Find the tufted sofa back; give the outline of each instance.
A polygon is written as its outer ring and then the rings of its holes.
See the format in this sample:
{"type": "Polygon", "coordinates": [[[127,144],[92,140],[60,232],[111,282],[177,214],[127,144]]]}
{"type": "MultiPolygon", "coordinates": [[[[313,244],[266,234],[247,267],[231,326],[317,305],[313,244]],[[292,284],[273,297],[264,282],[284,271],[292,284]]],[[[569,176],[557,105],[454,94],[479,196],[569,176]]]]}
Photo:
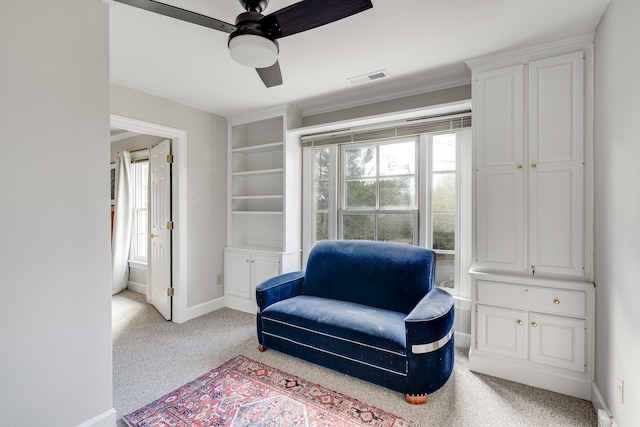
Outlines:
{"type": "Polygon", "coordinates": [[[303,287],[303,294],[347,301],[408,314],[423,296],[433,288],[436,255],[432,250],[404,244],[358,240],[319,241],[310,252],[306,269],[303,287]]]}

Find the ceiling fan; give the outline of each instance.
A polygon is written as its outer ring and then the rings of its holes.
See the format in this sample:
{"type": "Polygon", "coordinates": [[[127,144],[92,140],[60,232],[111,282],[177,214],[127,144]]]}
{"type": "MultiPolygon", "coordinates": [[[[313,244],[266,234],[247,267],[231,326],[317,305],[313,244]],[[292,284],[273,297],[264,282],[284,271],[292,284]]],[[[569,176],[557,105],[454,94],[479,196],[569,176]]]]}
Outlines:
{"type": "Polygon", "coordinates": [[[289,36],[340,20],[373,7],[371,0],[303,0],[268,15],[262,15],[268,4],[268,0],[238,0],[246,11],[238,15],[234,25],[208,16],[152,0],[115,0],[115,1],[202,26],[229,33],[228,45],[231,56],[235,61],[243,65],[255,68],[267,88],[282,84],[282,76],[277,57],[279,50],[277,39],[289,36]]]}

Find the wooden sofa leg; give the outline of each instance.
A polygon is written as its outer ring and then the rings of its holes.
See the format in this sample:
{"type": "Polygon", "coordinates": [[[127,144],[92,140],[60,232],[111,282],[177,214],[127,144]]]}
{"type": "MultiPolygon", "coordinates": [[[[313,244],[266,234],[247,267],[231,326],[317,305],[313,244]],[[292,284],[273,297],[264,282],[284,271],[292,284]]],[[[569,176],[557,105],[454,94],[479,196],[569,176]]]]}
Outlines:
{"type": "Polygon", "coordinates": [[[411,395],[407,394],[406,397],[406,402],[410,404],[426,404],[427,400],[427,395],[411,395]]]}
{"type": "Polygon", "coordinates": [[[261,344],[259,344],[258,348],[259,352],[265,352],[267,350],[266,347],[265,347],[261,344]]]}

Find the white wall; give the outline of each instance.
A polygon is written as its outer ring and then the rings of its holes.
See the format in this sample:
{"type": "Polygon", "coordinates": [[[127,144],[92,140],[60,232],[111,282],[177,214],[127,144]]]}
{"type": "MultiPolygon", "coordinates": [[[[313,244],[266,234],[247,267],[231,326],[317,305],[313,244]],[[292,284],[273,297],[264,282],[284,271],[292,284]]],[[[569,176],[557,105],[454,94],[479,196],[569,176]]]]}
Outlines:
{"type": "Polygon", "coordinates": [[[640,57],[636,43],[640,38],[640,2],[636,0],[612,0],[596,30],[595,39],[595,135],[594,139],[595,189],[595,236],[594,271],[596,286],[596,383],[619,427],[636,426],[640,419],[640,370],[638,361],[640,352],[640,284],[638,268],[640,261],[640,191],[637,186],[640,181],[640,140],[638,124],[640,117],[640,57]],[[624,379],[624,403],[620,403],[616,390],[617,377],[624,379]]]}
{"type": "Polygon", "coordinates": [[[0,223],[4,225],[0,242],[0,281],[2,288],[0,307],[0,424],[8,426],[113,426],[115,422],[112,400],[109,210],[109,124],[108,7],[102,0],[0,1],[0,138],[2,149],[0,160],[0,223]]]}
{"type": "Polygon", "coordinates": [[[187,131],[187,209],[188,213],[187,246],[187,306],[191,308],[223,298],[223,286],[216,284],[216,276],[223,273],[223,249],[226,244],[227,135],[227,121],[218,116],[140,92],[115,84],[111,84],[111,113],[117,115],[187,131]]]}

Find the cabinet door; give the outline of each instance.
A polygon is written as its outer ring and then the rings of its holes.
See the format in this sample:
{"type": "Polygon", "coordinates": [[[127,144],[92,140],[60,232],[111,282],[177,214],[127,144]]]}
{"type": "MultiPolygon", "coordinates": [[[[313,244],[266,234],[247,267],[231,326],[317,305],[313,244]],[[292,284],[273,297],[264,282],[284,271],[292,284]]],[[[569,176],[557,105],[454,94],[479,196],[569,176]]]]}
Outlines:
{"type": "Polygon", "coordinates": [[[250,298],[251,285],[251,272],[250,255],[242,252],[226,251],[225,254],[225,292],[228,294],[244,298],[250,298]]]}
{"type": "Polygon", "coordinates": [[[474,124],[478,146],[476,158],[477,176],[476,261],[479,266],[503,270],[520,271],[524,270],[524,240],[523,236],[524,182],[523,158],[524,136],[523,116],[524,106],[524,65],[520,65],[477,74],[475,83],[474,124]]]}
{"type": "Polygon", "coordinates": [[[584,167],[583,163],[584,141],[584,62],[582,52],[531,62],[529,66],[529,228],[529,258],[532,271],[556,275],[583,276],[584,192],[584,167]]]}
{"type": "Polygon", "coordinates": [[[526,335],[525,311],[508,309],[481,305],[477,305],[477,349],[481,351],[522,359],[526,357],[525,339],[526,335]]]}
{"type": "Polygon", "coordinates": [[[533,313],[530,313],[529,323],[531,327],[530,332],[531,361],[579,372],[585,372],[585,352],[586,322],[582,319],[577,319],[533,313]]]}
{"type": "Polygon", "coordinates": [[[265,255],[252,255],[251,261],[252,277],[250,290],[252,299],[255,300],[255,289],[258,284],[267,279],[275,276],[280,273],[280,261],[278,257],[265,255]]]}

